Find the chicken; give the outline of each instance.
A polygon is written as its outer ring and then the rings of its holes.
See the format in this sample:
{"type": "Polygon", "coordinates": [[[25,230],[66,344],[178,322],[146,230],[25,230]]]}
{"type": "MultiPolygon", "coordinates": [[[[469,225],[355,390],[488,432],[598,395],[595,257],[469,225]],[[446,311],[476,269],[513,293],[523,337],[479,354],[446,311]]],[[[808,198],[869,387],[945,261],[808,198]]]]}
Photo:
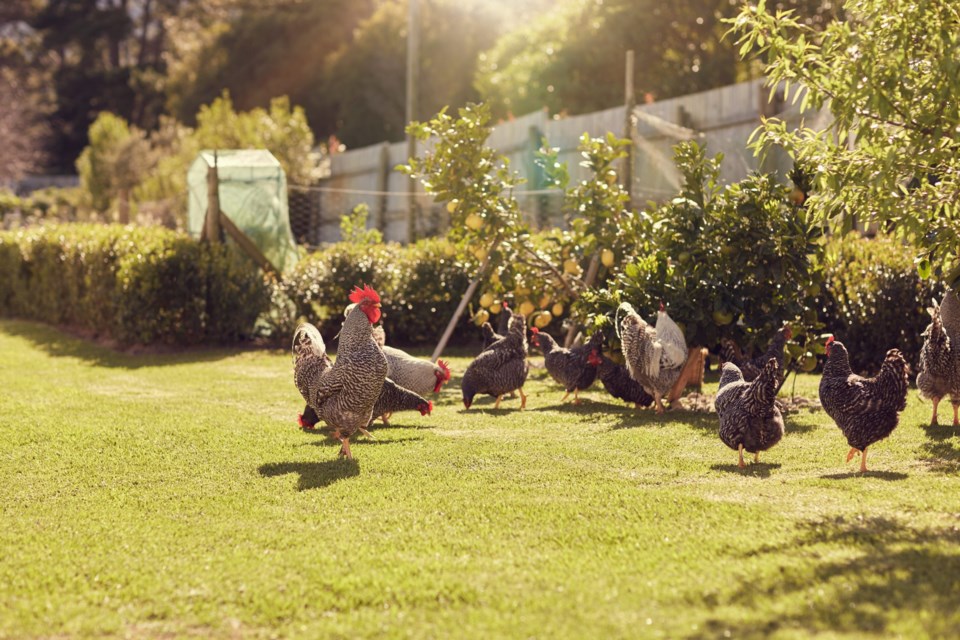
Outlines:
{"type": "MultiPolygon", "coordinates": [[[[380,417],[385,425],[389,425],[388,416],[397,411],[418,410],[421,415],[430,415],[434,405],[422,397],[397,385],[387,377],[373,409],[370,426],[376,418],[380,417]]],[[[308,431],[314,430],[320,418],[308,404],[303,413],[298,416],[298,423],[301,428],[308,431]]],[[[357,429],[372,439],[374,437],[364,429],[357,429]]]]}
{"type": "Polygon", "coordinates": [[[725,362],[730,362],[737,366],[740,370],[745,381],[750,382],[758,376],[770,358],[777,359],[778,369],[782,375],[784,364],[784,349],[786,344],[792,337],[792,328],[788,325],[784,325],[773,337],[766,351],[760,356],[750,359],[745,357],[732,340],[727,339],[723,341],[724,348],[722,356],[725,362]]]}
{"type": "Polygon", "coordinates": [[[489,322],[485,322],[481,325],[482,341],[482,351],[487,350],[493,343],[502,338],[508,329],[510,320],[514,315],[507,302],[503,300],[502,305],[503,312],[499,314],[498,330],[494,330],[493,326],[489,322]]]}
{"type": "Polygon", "coordinates": [[[626,368],[601,354],[600,363],[597,369],[597,376],[609,394],[615,398],[634,404],[635,408],[648,407],[653,403],[653,397],[644,390],[641,384],[632,378],[626,368]]]}
{"type": "Polygon", "coordinates": [[[775,404],[776,396],[779,386],[779,365],[775,357],[770,357],[753,381],[748,382],[741,371],[735,364],[728,362],[723,365],[718,393],[715,400],[715,405],[720,422],[719,435],[724,444],[738,452],[738,466],[744,468],[743,450],[754,453],[754,461],[759,462],[759,452],[768,450],[779,442],[784,434],[784,422],[780,411],[775,404]]]}
{"type": "Polygon", "coordinates": [[[889,436],[898,424],[899,414],[906,406],[908,379],[906,360],[898,349],[889,349],[878,375],[873,378],[864,378],[853,373],[850,367],[848,353],[843,344],[831,336],[826,343],[827,357],[819,387],[819,397],[824,410],[837,424],[845,436],[851,448],[847,456],[848,463],[858,451],[862,453],[860,471],[866,471],[867,447],[889,436]]]}
{"type": "Polygon", "coordinates": [[[922,397],[932,400],[933,406],[931,425],[938,425],[938,406],[941,399],[949,394],[954,412],[953,426],[960,426],[958,411],[960,407],[960,351],[957,347],[960,332],[951,331],[946,323],[947,319],[953,321],[953,316],[944,317],[944,311],[951,314],[958,305],[955,294],[949,290],[940,306],[934,299],[932,307],[928,309],[931,315],[931,323],[924,332],[924,343],[920,354],[917,386],[922,397]]]}
{"type": "Polygon", "coordinates": [[[495,342],[503,337],[502,335],[497,333],[489,322],[485,322],[481,325],[482,339],[482,351],[486,350],[495,342]]]}
{"type": "Polygon", "coordinates": [[[654,397],[657,414],[664,413],[663,399],[665,395],[672,404],[679,398],[680,393],[687,383],[702,383],[705,359],[708,352],[704,349],[687,349],[682,332],[661,307],[655,328],[650,326],[640,317],[629,303],[623,303],[619,311],[626,313],[620,324],[622,350],[628,370],[632,378],[641,384],[645,391],[654,397]]]}
{"type": "Polygon", "coordinates": [[[379,347],[383,348],[385,345],[386,336],[385,338],[385,331],[382,325],[378,325],[372,329],[372,336],[379,347]]]}
{"type": "Polygon", "coordinates": [[[381,348],[388,362],[388,377],[398,385],[421,396],[441,391],[443,385],[450,380],[451,374],[449,367],[445,361],[439,359],[436,364],[428,360],[416,358],[399,349],[385,345],[381,348]]]}
{"type": "Polygon", "coordinates": [[[589,388],[597,377],[597,368],[600,363],[600,344],[603,336],[598,332],[584,345],[570,349],[560,347],[550,335],[533,326],[531,330],[533,334],[531,342],[543,352],[545,367],[547,371],[555,381],[564,386],[567,392],[560,402],[565,401],[570,394],[574,393],[574,404],[580,404],[579,391],[589,388]]]}
{"type": "Polygon", "coordinates": [[[495,408],[499,409],[502,396],[515,390],[519,392],[521,399],[521,409],[525,409],[526,397],[522,389],[529,371],[529,365],[526,358],[528,347],[527,343],[525,317],[520,314],[513,314],[510,319],[508,331],[504,337],[494,343],[471,362],[464,374],[461,388],[464,406],[469,409],[476,394],[487,394],[497,398],[495,408]]]}
{"type": "Polygon", "coordinates": [[[373,410],[373,418],[381,417],[385,425],[389,425],[388,418],[393,413],[399,411],[409,411],[416,410],[420,412],[421,416],[431,414],[433,407],[432,401],[428,401],[420,395],[402,387],[387,377],[373,410]]]}
{"type": "MultiPolygon", "coordinates": [[[[347,314],[340,332],[337,359],[329,369],[307,364],[316,361],[308,359],[295,366],[295,381],[306,402],[333,431],[333,437],[341,441],[340,455],[352,460],[349,439],[356,431],[365,429],[371,420],[374,405],[381,392],[387,373],[387,360],[372,336],[372,327],[380,318],[380,296],[367,284],[363,289],[356,287],[350,296],[353,307],[347,314]]],[[[321,346],[315,345],[309,349],[316,354],[321,346]]]]}
{"type": "Polygon", "coordinates": [[[309,323],[299,325],[293,336],[292,347],[294,362],[294,378],[296,387],[309,406],[310,400],[324,375],[332,368],[333,364],[326,352],[326,348],[323,338],[315,326],[309,323]]]}

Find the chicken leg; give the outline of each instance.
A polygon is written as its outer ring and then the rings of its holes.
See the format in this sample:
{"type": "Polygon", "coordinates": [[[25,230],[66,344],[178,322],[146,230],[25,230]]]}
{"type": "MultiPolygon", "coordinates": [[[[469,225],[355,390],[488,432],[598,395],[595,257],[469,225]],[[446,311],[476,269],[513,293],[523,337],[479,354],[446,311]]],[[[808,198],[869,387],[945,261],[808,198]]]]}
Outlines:
{"type": "Polygon", "coordinates": [[[568,390],[562,399],[561,398],[561,403],[565,402],[569,396],[571,392],[569,391],[568,390]]]}
{"type": "Polygon", "coordinates": [[[341,448],[337,457],[345,457],[349,460],[353,460],[350,450],[349,441],[349,437],[343,437],[339,429],[335,429],[332,435],[336,439],[341,441],[341,448]]]}
{"type": "Polygon", "coordinates": [[[758,450],[754,455],[754,463],[759,463],[759,459],[760,453],[758,450]]]}
{"type": "Polygon", "coordinates": [[[867,449],[865,448],[862,452],[861,463],[860,470],[862,473],[867,471],[868,470],[866,465],[867,453],[867,449]]]}
{"type": "Polygon", "coordinates": [[[502,397],[502,395],[499,396],[498,395],[495,404],[494,409],[499,409],[502,397]]]}
{"type": "Polygon", "coordinates": [[[522,388],[519,388],[518,391],[521,397],[521,404],[520,408],[521,410],[525,409],[527,398],[527,397],[524,393],[522,388]]]}
{"type": "Polygon", "coordinates": [[[574,392],[574,400],[573,404],[575,405],[579,405],[583,402],[579,399],[578,392],[579,394],[579,389],[575,389],[574,392]]]}
{"type": "Polygon", "coordinates": [[[933,408],[931,422],[931,426],[938,426],[938,406],[941,398],[933,398],[932,402],[933,404],[933,408]]]}
{"type": "Polygon", "coordinates": [[[376,440],[376,438],[367,430],[363,428],[359,428],[360,433],[371,440],[376,440]]]}
{"type": "Polygon", "coordinates": [[[743,451],[744,449],[743,444],[740,444],[738,448],[738,468],[744,468],[745,464],[743,456],[743,451]]]}
{"type": "Polygon", "coordinates": [[[958,416],[958,411],[960,411],[960,405],[953,403],[953,409],[954,413],[953,424],[954,427],[960,426],[960,416],[958,416]]]}
{"type": "Polygon", "coordinates": [[[665,410],[664,406],[662,402],[662,395],[657,391],[654,396],[656,408],[654,412],[658,415],[662,415],[665,410]]]}

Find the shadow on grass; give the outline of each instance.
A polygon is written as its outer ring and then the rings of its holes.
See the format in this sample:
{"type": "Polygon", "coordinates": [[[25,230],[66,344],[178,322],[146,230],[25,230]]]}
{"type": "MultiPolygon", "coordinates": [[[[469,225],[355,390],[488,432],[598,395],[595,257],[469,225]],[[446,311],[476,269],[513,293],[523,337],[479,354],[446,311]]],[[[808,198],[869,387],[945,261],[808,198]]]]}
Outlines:
{"type": "Polygon", "coordinates": [[[921,450],[926,456],[923,461],[928,464],[931,471],[947,474],[960,474],[960,447],[957,446],[960,439],[960,427],[923,424],[919,427],[925,431],[928,441],[921,446],[921,450]]]}
{"type": "MultiPolygon", "coordinates": [[[[382,445],[399,444],[407,442],[423,441],[423,436],[401,438],[381,439],[372,439],[361,436],[355,436],[351,441],[351,447],[359,446],[363,447],[371,445],[382,445]]],[[[323,438],[302,444],[299,446],[339,447],[340,441],[333,439],[328,433],[323,438]]],[[[376,430],[371,430],[371,432],[376,438],[376,430]]]]}
{"type": "Polygon", "coordinates": [[[274,477],[294,473],[299,474],[298,491],[307,490],[326,487],[338,481],[359,475],[360,471],[359,463],[355,460],[339,459],[317,462],[292,462],[268,463],[260,466],[258,470],[262,477],[274,477]]]}
{"type": "Polygon", "coordinates": [[[770,556],[769,561],[780,567],[763,577],[752,575],[746,578],[731,592],[718,598],[719,609],[733,612],[726,615],[711,614],[691,637],[768,637],[784,632],[810,636],[823,632],[833,635],[874,635],[886,637],[903,628],[904,617],[923,612],[922,625],[909,635],[932,637],[955,637],[960,607],[960,557],[954,551],[960,540],[960,532],[953,528],[914,528],[893,518],[858,516],[854,518],[835,517],[807,521],[798,525],[797,535],[785,544],[754,549],[747,556],[770,556]],[[813,562],[784,562],[784,553],[796,558],[818,558],[813,562]],[[736,612],[755,611],[758,617],[747,620],[736,612]],[[847,552],[837,555],[838,547],[847,552]]]}
{"type": "Polygon", "coordinates": [[[857,478],[874,478],[886,481],[897,481],[906,479],[909,477],[907,473],[878,470],[868,470],[865,472],[858,471],[821,475],[820,478],[834,480],[841,480],[857,478]]]}
{"type": "Polygon", "coordinates": [[[116,368],[135,369],[147,366],[163,366],[217,361],[233,355],[246,347],[210,347],[206,346],[186,347],[132,347],[127,351],[119,351],[113,348],[82,337],[78,337],[58,328],[34,322],[24,321],[4,320],[2,326],[2,331],[7,334],[28,340],[37,348],[54,357],[71,357],[84,360],[105,368],[116,368]]]}
{"type": "Polygon", "coordinates": [[[745,467],[741,468],[735,463],[729,464],[715,464],[710,467],[712,470],[724,472],[742,476],[765,478],[770,477],[772,471],[782,467],[782,463],[768,463],[762,462],[758,463],[748,462],[745,467]]]}

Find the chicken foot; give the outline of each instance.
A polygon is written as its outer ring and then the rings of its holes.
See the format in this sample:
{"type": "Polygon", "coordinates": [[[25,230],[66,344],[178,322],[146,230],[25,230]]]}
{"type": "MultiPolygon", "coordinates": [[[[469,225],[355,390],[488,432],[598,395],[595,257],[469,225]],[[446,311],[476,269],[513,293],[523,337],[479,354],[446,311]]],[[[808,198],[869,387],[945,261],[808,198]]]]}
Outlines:
{"type": "Polygon", "coordinates": [[[656,392],[654,396],[656,409],[655,410],[656,415],[662,415],[665,410],[662,400],[662,394],[656,392]]]}
{"type": "Polygon", "coordinates": [[[351,452],[350,453],[349,437],[343,437],[341,434],[339,428],[333,432],[333,437],[341,441],[341,448],[337,457],[345,458],[349,460],[353,459],[351,452]]]}
{"type": "Polygon", "coordinates": [[[524,394],[523,389],[519,387],[518,391],[521,397],[521,404],[520,408],[521,410],[525,409],[527,398],[526,394],[524,394]]]}
{"type": "Polygon", "coordinates": [[[569,396],[571,392],[569,391],[568,390],[562,399],[561,398],[561,403],[565,402],[569,396]]]}
{"type": "Polygon", "coordinates": [[[856,453],[861,453],[861,460],[860,471],[866,473],[867,469],[866,465],[867,451],[865,447],[862,451],[858,449],[852,447],[847,455],[846,461],[849,462],[853,458],[856,453]]]}

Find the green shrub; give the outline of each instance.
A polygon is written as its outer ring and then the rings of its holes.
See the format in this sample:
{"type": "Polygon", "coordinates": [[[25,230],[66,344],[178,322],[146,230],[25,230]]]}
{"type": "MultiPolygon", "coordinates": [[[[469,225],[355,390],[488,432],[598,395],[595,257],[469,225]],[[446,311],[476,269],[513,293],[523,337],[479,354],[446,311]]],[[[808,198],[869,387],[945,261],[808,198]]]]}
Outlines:
{"type": "Polygon", "coordinates": [[[186,345],[204,342],[232,342],[252,335],[255,320],[267,307],[267,289],[256,267],[230,247],[210,247],[167,229],[88,225],[59,225],[34,228],[27,231],[0,233],[0,314],[75,326],[124,343],[161,343],[186,345]]]}
{"type": "MultiPolygon", "coordinates": [[[[403,345],[436,343],[448,323],[469,283],[466,269],[452,257],[449,243],[440,239],[428,239],[406,246],[394,244],[337,243],[314,253],[300,261],[296,268],[285,280],[285,292],[296,305],[298,315],[318,323],[325,338],[332,338],[340,330],[343,310],[348,303],[348,292],[357,284],[368,283],[380,293],[383,310],[383,323],[390,344],[403,345]]],[[[454,336],[455,341],[472,341],[479,333],[465,314],[454,336]]]]}
{"type": "Polygon", "coordinates": [[[848,235],[831,239],[826,252],[823,313],[827,328],[848,348],[853,368],[858,371],[872,372],[878,370],[888,349],[898,347],[915,369],[923,342],[922,333],[931,320],[926,310],[933,298],[942,299],[944,289],[941,283],[919,278],[911,249],[897,240],[881,236],[871,239],[848,235]]]}
{"type": "MultiPolygon", "coordinates": [[[[620,301],[630,301],[647,321],[653,321],[661,300],[672,318],[683,327],[688,344],[714,347],[723,337],[735,339],[743,348],[763,347],[786,320],[792,323],[795,337],[805,341],[805,329],[818,327],[815,299],[821,278],[821,232],[809,219],[803,209],[788,202],[788,189],[769,175],[753,174],[735,184],[723,185],[719,182],[720,157],[709,159],[695,143],[684,143],[676,147],[676,163],[686,179],[682,192],[667,205],[623,219],[629,237],[634,238],[633,258],[608,288],[586,293],[582,299],[583,308],[593,314],[594,322],[607,322],[620,301]]],[[[791,355],[798,356],[805,351],[796,347],[791,355]]]]}

